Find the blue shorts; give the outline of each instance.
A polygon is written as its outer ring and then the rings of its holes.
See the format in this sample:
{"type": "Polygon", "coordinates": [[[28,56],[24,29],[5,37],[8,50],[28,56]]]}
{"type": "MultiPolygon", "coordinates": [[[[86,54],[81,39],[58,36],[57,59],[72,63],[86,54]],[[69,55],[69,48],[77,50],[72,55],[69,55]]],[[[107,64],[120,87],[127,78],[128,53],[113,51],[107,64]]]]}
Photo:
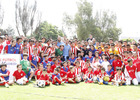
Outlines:
{"type": "MultiPolygon", "coordinates": [[[[108,85],[108,82],[103,80],[103,84],[108,85]]],[[[97,78],[98,82],[100,82],[99,78],[97,78]]]]}
{"type": "Polygon", "coordinates": [[[31,74],[31,69],[26,75],[25,77],[28,78],[31,74]]]}

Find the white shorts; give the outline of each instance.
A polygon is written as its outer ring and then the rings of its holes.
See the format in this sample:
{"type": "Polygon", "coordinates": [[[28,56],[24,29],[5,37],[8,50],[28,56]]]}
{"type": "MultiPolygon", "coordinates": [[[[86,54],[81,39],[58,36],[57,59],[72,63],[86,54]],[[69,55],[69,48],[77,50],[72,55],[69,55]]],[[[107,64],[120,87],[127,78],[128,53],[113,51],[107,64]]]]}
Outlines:
{"type": "Polygon", "coordinates": [[[140,72],[136,72],[136,77],[138,81],[139,83],[140,81],[140,72]]]}
{"type": "Polygon", "coordinates": [[[138,85],[138,82],[136,78],[135,78],[132,80],[128,78],[126,80],[126,85],[131,85],[131,80],[134,85],[138,85]]]}
{"type": "Polygon", "coordinates": [[[23,78],[19,79],[15,82],[18,84],[23,85],[24,81],[27,81],[27,78],[23,78]]]}

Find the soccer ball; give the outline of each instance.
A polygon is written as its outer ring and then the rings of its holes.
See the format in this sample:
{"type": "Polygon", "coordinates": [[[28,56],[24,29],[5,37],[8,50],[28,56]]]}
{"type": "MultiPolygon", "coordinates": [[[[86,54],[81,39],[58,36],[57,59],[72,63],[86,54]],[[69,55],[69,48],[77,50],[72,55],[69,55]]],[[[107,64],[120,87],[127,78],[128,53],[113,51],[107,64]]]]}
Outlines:
{"type": "Polygon", "coordinates": [[[104,76],[103,80],[107,82],[109,81],[109,77],[108,76],[104,76]]]}
{"type": "Polygon", "coordinates": [[[41,87],[45,87],[45,81],[43,80],[39,80],[38,82],[38,86],[41,87]]]}

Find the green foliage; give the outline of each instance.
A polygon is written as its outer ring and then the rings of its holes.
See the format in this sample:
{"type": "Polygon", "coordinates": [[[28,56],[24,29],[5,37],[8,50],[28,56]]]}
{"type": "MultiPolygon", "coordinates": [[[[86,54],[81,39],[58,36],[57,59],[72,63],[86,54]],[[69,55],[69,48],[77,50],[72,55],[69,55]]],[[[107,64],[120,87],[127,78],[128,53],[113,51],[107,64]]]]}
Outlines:
{"type": "Polygon", "coordinates": [[[108,40],[108,38],[113,38],[114,40],[118,40],[119,36],[121,33],[121,29],[117,28],[116,25],[116,15],[113,13],[109,11],[101,11],[96,13],[95,17],[93,17],[93,10],[92,12],[93,7],[92,2],[88,2],[85,0],[81,0],[81,1],[77,3],[78,12],[76,13],[74,17],[67,15],[69,14],[64,14],[64,18],[63,20],[66,27],[67,25],[68,29],[71,29],[73,27],[75,27],[77,35],[80,40],[86,40],[88,38],[89,34],[92,34],[94,38],[95,38],[100,42],[102,41],[107,42],[108,40]]]}
{"type": "Polygon", "coordinates": [[[125,39],[122,39],[122,41],[125,41],[130,42],[134,41],[137,42],[133,39],[129,38],[125,39]]]}
{"type": "Polygon", "coordinates": [[[34,32],[33,36],[37,39],[39,40],[40,39],[43,37],[47,38],[48,39],[57,39],[58,36],[63,36],[63,35],[62,31],[58,29],[59,28],[55,26],[48,23],[48,22],[45,21],[41,23],[39,27],[38,26],[34,32]]]}
{"type": "Polygon", "coordinates": [[[2,35],[7,34],[11,36],[14,36],[15,35],[15,31],[11,26],[7,26],[9,27],[5,29],[0,29],[1,36],[2,35]]]}

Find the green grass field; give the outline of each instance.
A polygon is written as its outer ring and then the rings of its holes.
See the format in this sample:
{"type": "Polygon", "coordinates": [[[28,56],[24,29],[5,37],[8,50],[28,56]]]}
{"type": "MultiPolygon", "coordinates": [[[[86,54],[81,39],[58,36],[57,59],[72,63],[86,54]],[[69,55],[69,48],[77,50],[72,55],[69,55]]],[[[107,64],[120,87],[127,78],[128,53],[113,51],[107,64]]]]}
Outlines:
{"type": "Polygon", "coordinates": [[[33,87],[33,83],[29,83],[28,85],[22,86],[18,85],[10,86],[9,88],[1,87],[0,88],[0,100],[104,100],[119,100],[140,100],[140,85],[138,86],[132,86],[134,85],[128,86],[120,86],[120,87],[109,85],[105,85],[91,84],[87,84],[83,82],[82,83],[76,84],[66,84],[63,86],[56,86],[51,84],[50,86],[43,88],[37,88],[33,87]]]}

